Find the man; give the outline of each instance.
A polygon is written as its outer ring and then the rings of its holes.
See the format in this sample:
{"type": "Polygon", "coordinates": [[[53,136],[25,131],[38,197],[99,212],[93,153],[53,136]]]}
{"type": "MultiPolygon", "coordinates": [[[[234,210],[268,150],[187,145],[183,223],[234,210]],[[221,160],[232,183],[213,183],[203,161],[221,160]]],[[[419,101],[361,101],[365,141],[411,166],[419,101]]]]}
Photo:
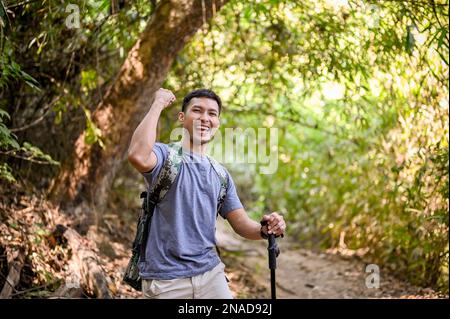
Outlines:
{"type": "MultiPolygon", "coordinates": [[[[215,250],[215,226],[218,200],[221,186],[219,177],[205,154],[207,143],[211,141],[220,123],[220,114],[222,110],[221,99],[212,91],[203,89],[190,92],[183,100],[182,109],[177,116],[186,133],[182,138],[183,162],[177,177],[163,199],[156,206],[152,220],[146,249],[145,262],[139,262],[139,268],[144,296],[148,298],[194,298],[223,299],[232,298],[224,272],[224,266],[215,250]]],[[[128,161],[142,174],[149,185],[154,183],[168,155],[168,145],[155,142],[157,125],[161,112],[175,101],[175,97],[171,91],[160,88],[155,94],[155,99],[150,109],[136,129],[132,137],[128,154],[128,161]]],[[[277,235],[283,234],[286,226],[283,217],[275,212],[262,218],[269,224],[264,227],[249,218],[238,197],[232,178],[226,170],[228,177],[228,184],[226,196],[219,214],[228,221],[236,233],[246,238],[255,240],[265,238],[268,232],[277,235]]]]}

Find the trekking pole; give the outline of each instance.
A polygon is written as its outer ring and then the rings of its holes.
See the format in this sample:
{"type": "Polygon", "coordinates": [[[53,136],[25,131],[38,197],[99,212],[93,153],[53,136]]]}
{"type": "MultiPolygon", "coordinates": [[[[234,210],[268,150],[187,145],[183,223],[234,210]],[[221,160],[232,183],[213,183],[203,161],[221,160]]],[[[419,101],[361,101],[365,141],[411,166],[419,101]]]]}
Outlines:
{"type": "MultiPolygon", "coordinates": [[[[268,234],[268,256],[269,268],[271,272],[271,299],[276,299],[276,277],[275,273],[276,267],[276,259],[278,256],[280,252],[280,250],[276,242],[276,238],[274,234],[268,234]]],[[[267,221],[261,221],[261,225],[263,226],[267,225],[267,221]]]]}

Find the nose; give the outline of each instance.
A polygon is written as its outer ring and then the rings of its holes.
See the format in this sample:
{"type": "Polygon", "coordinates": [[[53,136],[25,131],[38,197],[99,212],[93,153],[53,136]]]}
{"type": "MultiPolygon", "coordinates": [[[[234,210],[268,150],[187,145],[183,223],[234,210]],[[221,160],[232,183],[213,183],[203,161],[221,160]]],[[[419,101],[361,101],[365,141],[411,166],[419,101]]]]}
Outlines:
{"type": "Polygon", "coordinates": [[[205,121],[209,121],[210,119],[210,118],[207,112],[203,112],[200,117],[200,120],[205,121]]]}

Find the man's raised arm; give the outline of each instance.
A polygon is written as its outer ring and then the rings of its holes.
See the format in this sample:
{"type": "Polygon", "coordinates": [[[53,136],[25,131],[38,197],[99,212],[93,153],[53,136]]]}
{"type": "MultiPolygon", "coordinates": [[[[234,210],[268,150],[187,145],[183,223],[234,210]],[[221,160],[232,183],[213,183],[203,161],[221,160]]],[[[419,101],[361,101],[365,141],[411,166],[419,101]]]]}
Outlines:
{"type": "Polygon", "coordinates": [[[128,160],[139,172],[147,172],[153,169],[157,163],[157,158],[153,150],[156,138],[156,134],[157,124],[162,111],[174,102],[175,98],[174,94],[169,90],[160,88],[155,93],[155,99],[150,109],[136,129],[133,134],[128,151],[128,160]]]}

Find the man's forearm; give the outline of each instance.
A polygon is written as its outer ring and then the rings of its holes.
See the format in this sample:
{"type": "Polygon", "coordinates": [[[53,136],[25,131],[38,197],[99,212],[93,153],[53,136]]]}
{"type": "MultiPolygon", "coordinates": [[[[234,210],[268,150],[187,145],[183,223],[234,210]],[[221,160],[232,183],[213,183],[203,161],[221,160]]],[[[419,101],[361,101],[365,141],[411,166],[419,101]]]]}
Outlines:
{"type": "Polygon", "coordinates": [[[229,212],[226,218],[236,233],[243,237],[255,240],[262,239],[261,230],[266,234],[268,233],[272,233],[276,235],[283,235],[286,225],[282,216],[275,212],[274,212],[269,215],[264,215],[262,220],[267,222],[267,226],[261,227],[261,224],[255,221],[248,217],[248,215],[243,208],[239,208],[230,212],[229,212]]]}
{"type": "Polygon", "coordinates": [[[245,238],[252,240],[257,240],[262,239],[260,232],[261,232],[261,225],[255,221],[254,222],[253,220],[248,222],[245,226],[240,229],[240,235],[245,238]]]}
{"type": "Polygon", "coordinates": [[[243,208],[240,208],[229,213],[227,218],[235,232],[241,236],[248,239],[255,240],[262,239],[260,233],[261,229],[261,225],[257,222],[249,218],[247,214],[243,208]]]}
{"type": "Polygon", "coordinates": [[[156,132],[158,121],[164,106],[161,102],[155,100],[150,109],[144,118],[138,126],[133,134],[128,152],[128,156],[142,157],[149,156],[151,153],[156,140],[156,132]]]}

